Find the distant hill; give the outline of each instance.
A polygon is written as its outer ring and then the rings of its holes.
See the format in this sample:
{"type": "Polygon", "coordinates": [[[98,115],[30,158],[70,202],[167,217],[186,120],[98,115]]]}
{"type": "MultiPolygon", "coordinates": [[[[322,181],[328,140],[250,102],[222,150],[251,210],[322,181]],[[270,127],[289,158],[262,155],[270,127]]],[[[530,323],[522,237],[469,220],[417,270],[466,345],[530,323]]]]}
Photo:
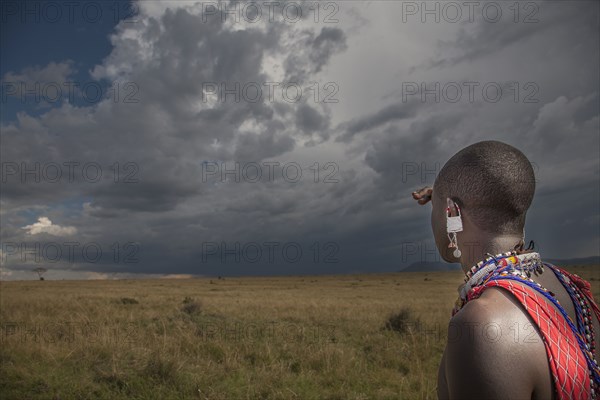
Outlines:
{"type": "MultiPolygon", "coordinates": [[[[460,270],[461,268],[460,264],[456,263],[448,263],[440,261],[434,261],[432,262],[415,262],[400,270],[400,272],[427,272],[460,270]]],[[[543,261],[559,266],[578,265],[600,265],[600,256],[593,256],[591,257],[565,259],[543,259],[543,261]]]]}
{"type": "Polygon", "coordinates": [[[542,258],[543,261],[560,266],[567,265],[589,265],[600,264],[600,256],[592,256],[590,257],[577,258],[565,259],[546,259],[542,258]]]}
{"type": "Polygon", "coordinates": [[[416,262],[411,264],[407,267],[400,270],[400,272],[423,272],[446,271],[451,271],[460,270],[461,268],[460,264],[456,263],[451,263],[434,261],[432,262],[416,262]]]}

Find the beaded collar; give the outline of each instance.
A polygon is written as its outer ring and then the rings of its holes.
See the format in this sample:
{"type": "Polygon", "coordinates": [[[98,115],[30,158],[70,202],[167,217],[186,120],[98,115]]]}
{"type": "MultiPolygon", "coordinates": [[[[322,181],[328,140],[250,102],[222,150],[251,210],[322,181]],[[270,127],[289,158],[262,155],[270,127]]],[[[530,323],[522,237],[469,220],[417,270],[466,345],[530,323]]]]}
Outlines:
{"type": "Polygon", "coordinates": [[[496,272],[501,270],[505,270],[515,275],[520,275],[525,278],[530,278],[532,272],[537,275],[545,271],[539,254],[535,252],[520,254],[513,252],[502,253],[494,256],[490,255],[486,259],[479,262],[466,272],[465,282],[459,290],[460,296],[457,302],[457,307],[460,304],[459,310],[466,303],[468,294],[471,289],[484,283],[496,272]]]}

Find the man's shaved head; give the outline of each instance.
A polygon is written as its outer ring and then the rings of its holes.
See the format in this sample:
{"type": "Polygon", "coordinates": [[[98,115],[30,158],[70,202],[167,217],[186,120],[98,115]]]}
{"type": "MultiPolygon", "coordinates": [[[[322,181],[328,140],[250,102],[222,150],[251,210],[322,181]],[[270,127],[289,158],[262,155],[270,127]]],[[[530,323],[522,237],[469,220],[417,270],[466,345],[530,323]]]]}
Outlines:
{"type": "Polygon", "coordinates": [[[535,178],[532,165],[523,153],[514,147],[498,141],[483,141],[464,148],[456,154],[444,165],[435,182],[433,192],[438,204],[445,204],[445,198],[452,198],[480,229],[499,234],[520,234],[524,226],[526,213],[532,201],[535,189],[535,178]]]}

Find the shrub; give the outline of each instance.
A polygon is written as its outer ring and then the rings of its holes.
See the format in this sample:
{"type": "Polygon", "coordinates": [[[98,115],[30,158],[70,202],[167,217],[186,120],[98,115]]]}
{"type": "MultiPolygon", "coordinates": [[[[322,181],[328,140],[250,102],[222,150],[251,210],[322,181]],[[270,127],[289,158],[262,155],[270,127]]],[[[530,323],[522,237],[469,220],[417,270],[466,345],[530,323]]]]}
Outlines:
{"type": "Polygon", "coordinates": [[[412,310],[407,307],[403,307],[399,312],[391,314],[385,324],[384,329],[394,331],[403,334],[408,333],[412,333],[420,327],[421,323],[419,318],[415,316],[412,310]]]}
{"type": "Polygon", "coordinates": [[[175,381],[177,376],[177,367],[174,361],[169,359],[166,359],[158,353],[154,352],[150,357],[144,369],[144,374],[156,380],[161,381],[165,383],[175,381]]]}
{"type": "Polygon", "coordinates": [[[182,311],[190,315],[198,314],[201,312],[202,306],[200,302],[193,299],[189,297],[186,297],[183,301],[183,305],[181,309],[181,311],[182,311]]]}
{"type": "Polygon", "coordinates": [[[123,304],[139,304],[139,303],[136,299],[132,298],[124,297],[120,299],[120,303],[123,304]]]}

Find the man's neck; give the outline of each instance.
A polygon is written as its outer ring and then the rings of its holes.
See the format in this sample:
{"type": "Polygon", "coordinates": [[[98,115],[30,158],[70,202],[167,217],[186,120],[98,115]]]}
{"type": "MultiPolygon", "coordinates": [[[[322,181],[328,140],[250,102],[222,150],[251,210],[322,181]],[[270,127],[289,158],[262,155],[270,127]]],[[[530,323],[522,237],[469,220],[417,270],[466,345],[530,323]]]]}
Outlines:
{"type": "Polygon", "coordinates": [[[469,241],[468,237],[463,239],[463,246],[458,245],[461,249],[462,254],[460,260],[462,268],[465,273],[473,266],[480,261],[486,258],[488,254],[495,255],[511,251],[521,242],[522,237],[514,235],[498,235],[479,232],[475,237],[476,239],[469,241]]]}

